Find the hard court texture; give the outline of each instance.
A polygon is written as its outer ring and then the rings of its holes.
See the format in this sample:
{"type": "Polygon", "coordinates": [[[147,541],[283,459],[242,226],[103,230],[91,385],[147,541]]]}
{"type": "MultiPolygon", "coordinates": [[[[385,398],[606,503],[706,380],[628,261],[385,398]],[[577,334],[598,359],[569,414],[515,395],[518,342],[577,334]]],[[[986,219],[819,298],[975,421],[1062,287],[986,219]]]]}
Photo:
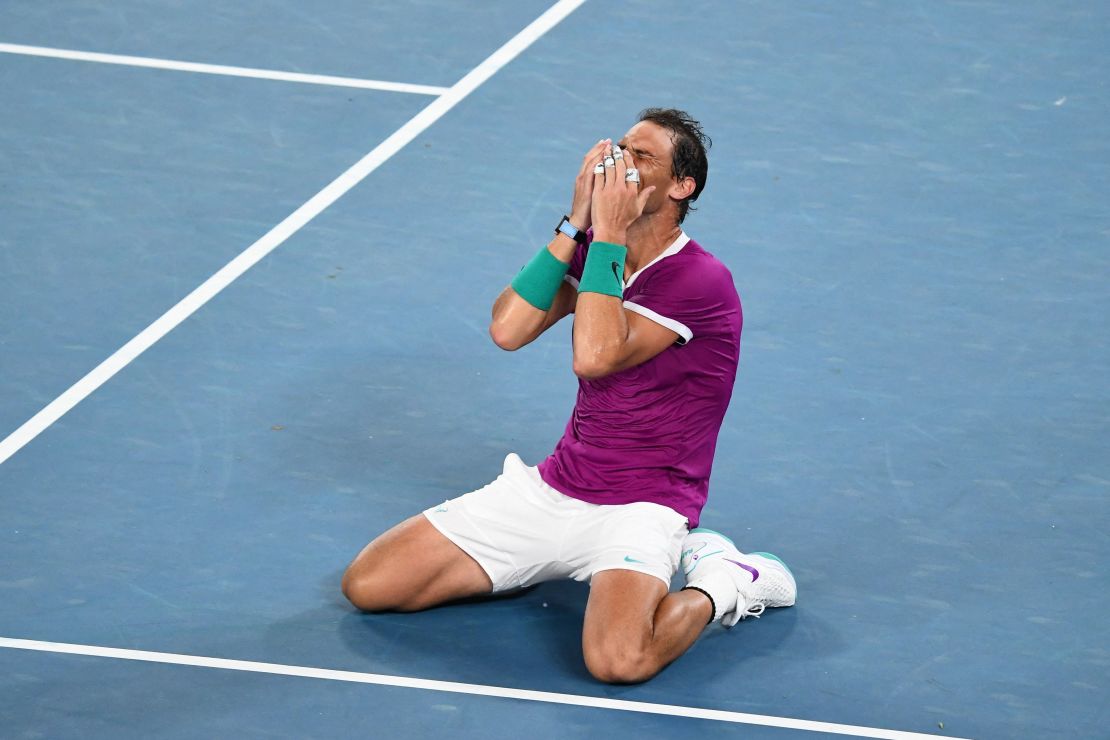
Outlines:
{"type": "MultiPolygon", "coordinates": [[[[0,466],[0,637],[188,654],[649,702],[973,738],[1091,738],[1107,736],[1110,449],[1110,138],[1107,134],[1110,6],[1101,2],[692,2],[589,0],[333,205],[0,466]],[[556,442],[574,402],[568,323],[513,355],[497,350],[486,333],[491,300],[544,241],[567,206],[580,157],[599,137],[619,137],[649,104],[689,109],[714,137],[709,182],[686,231],[730,266],[746,310],[740,374],[720,438],[704,524],[789,562],[799,582],[799,605],[706,634],[688,654],[645,685],[612,688],[590,679],[579,653],[586,585],[549,583],[517,598],[406,615],[359,615],[338,593],[340,572],[365,542],[406,516],[493,479],[510,450],[536,464],[556,442]]],[[[9,434],[430,103],[431,97],[0,54],[0,440],[9,434]]],[[[684,737],[809,738],[823,733],[480,696],[0,648],[0,735],[7,737],[684,737]]],[[[0,6],[0,42],[450,86],[548,8],[547,2],[258,3],[7,2],[0,6]]]]}

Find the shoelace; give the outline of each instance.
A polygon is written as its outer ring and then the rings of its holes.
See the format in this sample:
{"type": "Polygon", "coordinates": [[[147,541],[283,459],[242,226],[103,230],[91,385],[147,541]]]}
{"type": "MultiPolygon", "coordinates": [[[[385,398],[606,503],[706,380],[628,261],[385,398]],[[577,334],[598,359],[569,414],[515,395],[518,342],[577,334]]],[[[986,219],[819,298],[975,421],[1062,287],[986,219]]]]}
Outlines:
{"type": "Polygon", "coordinates": [[[759,618],[765,610],[765,606],[763,602],[754,602],[746,607],[740,618],[741,620],[751,616],[757,618],[759,618]]]}
{"type": "MultiPolygon", "coordinates": [[[[733,627],[744,619],[750,616],[758,618],[761,616],[765,609],[764,603],[759,601],[745,604],[744,608],[731,612],[722,619],[723,626],[728,629],[733,627]]],[[[740,596],[741,600],[745,597],[740,596]]]]}

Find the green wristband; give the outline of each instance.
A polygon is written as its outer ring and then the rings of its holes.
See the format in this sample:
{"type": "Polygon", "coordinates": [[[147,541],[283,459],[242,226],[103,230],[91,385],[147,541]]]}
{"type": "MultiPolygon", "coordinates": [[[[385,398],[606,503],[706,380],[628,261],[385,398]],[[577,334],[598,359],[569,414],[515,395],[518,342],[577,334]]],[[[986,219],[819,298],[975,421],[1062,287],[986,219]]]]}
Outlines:
{"type": "Polygon", "coordinates": [[[594,241],[590,244],[579,287],[579,292],[593,292],[621,298],[623,294],[623,279],[627,248],[624,246],[606,242],[594,241]]]}
{"type": "Polygon", "coordinates": [[[569,266],[555,257],[545,246],[522,269],[512,281],[511,286],[526,302],[543,311],[549,310],[562,283],[569,266]]]}

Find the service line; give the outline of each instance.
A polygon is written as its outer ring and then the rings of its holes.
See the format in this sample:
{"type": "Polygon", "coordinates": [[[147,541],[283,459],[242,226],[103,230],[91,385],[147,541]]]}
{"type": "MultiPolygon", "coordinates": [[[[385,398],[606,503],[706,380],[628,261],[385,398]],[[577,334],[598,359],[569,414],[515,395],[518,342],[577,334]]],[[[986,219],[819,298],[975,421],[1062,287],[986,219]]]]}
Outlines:
{"type": "Polygon", "coordinates": [[[144,57],[4,43],[0,42],[0,52],[12,54],[177,71],[343,87],[438,96],[447,92],[450,88],[425,85],[281,71],[144,57]]]}

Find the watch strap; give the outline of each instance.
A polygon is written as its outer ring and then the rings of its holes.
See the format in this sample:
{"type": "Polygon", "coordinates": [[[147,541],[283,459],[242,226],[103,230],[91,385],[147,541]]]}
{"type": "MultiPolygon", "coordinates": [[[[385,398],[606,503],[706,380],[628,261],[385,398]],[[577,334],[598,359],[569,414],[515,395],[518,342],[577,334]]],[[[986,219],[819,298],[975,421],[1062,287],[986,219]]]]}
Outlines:
{"type": "Polygon", "coordinates": [[[555,229],[555,233],[561,233],[567,236],[579,244],[586,244],[587,240],[587,234],[579,229],[571,223],[568,217],[565,214],[555,229]]]}

